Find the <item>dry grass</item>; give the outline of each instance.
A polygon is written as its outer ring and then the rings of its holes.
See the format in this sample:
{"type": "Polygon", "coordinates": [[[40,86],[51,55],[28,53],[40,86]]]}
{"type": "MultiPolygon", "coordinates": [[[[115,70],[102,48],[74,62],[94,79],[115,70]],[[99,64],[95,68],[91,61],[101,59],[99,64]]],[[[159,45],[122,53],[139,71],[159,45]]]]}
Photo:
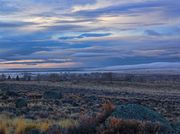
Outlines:
{"type": "Polygon", "coordinates": [[[115,133],[127,134],[131,133],[136,134],[156,134],[158,131],[160,126],[159,125],[159,124],[150,123],[148,122],[144,122],[133,120],[124,120],[115,118],[111,118],[109,121],[109,126],[108,124],[107,130],[106,128],[103,132],[103,134],[117,134],[115,133]]]}
{"type": "Polygon", "coordinates": [[[61,120],[59,123],[60,127],[63,128],[70,128],[78,125],[78,122],[76,120],[70,119],[63,119],[65,120],[61,120]]]}
{"type": "Polygon", "coordinates": [[[42,132],[46,132],[52,124],[50,121],[45,121],[47,122],[43,122],[39,124],[39,128],[42,132]]]}
{"type": "Polygon", "coordinates": [[[24,119],[25,124],[24,128],[25,126],[24,130],[25,132],[29,131],[33,129],[38,129],[43,132],[46,132],[52,124],[50,121],[25,121],[24,119]]]}
{"type": "Polygon", "coordinates": [[[52,124],[50,121],[36,121],[26,120],[22,118],[20,118],[16,120],[14,126],[15,130],[15,134],[24,134],[24,133],[29,131],[33,129],[38,129],[42,131],[42,132],[46,132],[52,124]]]}
{"type": "Polygon", "coordinates": [[[42,132],[46,132],[52,124],[53,121],[45,120],[35,120],[37,121],[32,120],[28,120],[21,117],[17,118],[10,118],[9,116],[2,114],[4,115],[0,115],[0,134],[23,134],[33,129],[38,129],[42,132]]]}
{"type": "MultiPolygon", "coordinates": [[[[92,117],[88,117],[86,116],[82,117],[80,121],[78,123],[76,120],[70,119],[65,119],[58,122],[48,121],[50,120],[44,121],[40,121],[26,120],[22,118],[18,118],[14,119],[11,118],[3,119],[3,121],[0,121],[0,134],[24,134],[29,131],[33,129],[37,129],[41,131],[42,132],[47,132],[52,125],[55,124],[59,125],[61,129],[67,130],[68,134],[98,134],[96,133],[103,134],[114,134],[118,133],[125,134],[129,133],[144,134],[144,133],[149,134],[155,134],[158,132],[160,125],[149,122],[144,122],[133,120],[123,120],[115,118],[111,118],[106,122],[107,127],[103,127],[103,125],[101,125],[105,123],[100,121],[105,121],[106,117],[102,114],[101,116],[92,117]]],[[[105,106],[107,109],[111,109],[113,107],[108,104],[109,105],[105,106]]]]}
{"type": "Polygon", "coordinates": [[[1,121],[0,122],[0,134],[7,134],[7,124],[6,124],[1,121]]]}
{"type": "Polygon", "coordinates": [[[25,120],[23,118],[19,118],[19,120],[18,118],[15,124],[15,134],[23,134],[25,132],[26,126],[25,120]]]}
{"type": "Polygon", "coordinates": [[[38,128],[37,124],[31,123],[33,124],[29,124],[25,126],[25,130],[23,131],[27,132],[33,129],[34,129],[38,128]]]}

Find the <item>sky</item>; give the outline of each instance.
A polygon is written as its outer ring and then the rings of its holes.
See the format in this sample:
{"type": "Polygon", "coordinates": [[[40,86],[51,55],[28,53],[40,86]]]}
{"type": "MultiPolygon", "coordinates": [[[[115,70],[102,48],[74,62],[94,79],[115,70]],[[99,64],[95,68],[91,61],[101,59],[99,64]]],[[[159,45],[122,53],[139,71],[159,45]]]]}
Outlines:
{"type": "Polygon", "coordinates": [[[180,0],[0,0],[0,70],[7,69],[40,68],[105,68],[113,66],[146,64],[157,63],[180,63],[180,0]]]}

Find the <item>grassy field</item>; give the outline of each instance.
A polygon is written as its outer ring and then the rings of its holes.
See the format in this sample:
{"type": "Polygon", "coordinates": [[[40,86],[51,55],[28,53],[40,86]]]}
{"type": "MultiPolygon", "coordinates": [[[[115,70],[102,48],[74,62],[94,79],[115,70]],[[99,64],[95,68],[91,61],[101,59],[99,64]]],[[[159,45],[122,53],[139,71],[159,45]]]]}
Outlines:
{"type": "MultiPolygon", "coordinates": [[[[180,120],[180,84],[178,83],[173,84],[163,83],[149,83],[127,82],[119,82],[101,81],[97,82],[93,81],[73,81],[53,82],[39,81],[41,82],[33,81],[4,81],[0,83],[0,109],[1,113],[0,122],[0,131],[6,131],[6,134],[16,133],[19,134],[24,134],[25,130],[34,129],[38,129],[42,131],[47,131],[53,124],[57,124],[61,128],[71,128],[71,126],[77,126],[81,121],[82,117],[86,117],[86,119],[92,116],[97,116],[102,115],[103,111],[102,108],[104,103],[111,102],[115,106],[126,104],[137,104],[145,106],[154,110],[158,112],[173,124],[177,124],[180,120]],[[22,133],[16,131],[23,131],[22,133]],[[20,104],[17,102],[20,101],[20,104]],[[60,94],[59,96],[56,94],[60,94]]],[[[114,119],[111,123],[120,124],[120,120],[114,119]]],[[[142,122],[135,121],[134,125],[140,123],[141,127],[145,129],[142,125],[142,122]]],[[[90,124],[95,121],[97,124],[97,119],[90,119],[93,120],[90,124]]],[[[127,122],[121,121],[126,124],[127,122]]]]}

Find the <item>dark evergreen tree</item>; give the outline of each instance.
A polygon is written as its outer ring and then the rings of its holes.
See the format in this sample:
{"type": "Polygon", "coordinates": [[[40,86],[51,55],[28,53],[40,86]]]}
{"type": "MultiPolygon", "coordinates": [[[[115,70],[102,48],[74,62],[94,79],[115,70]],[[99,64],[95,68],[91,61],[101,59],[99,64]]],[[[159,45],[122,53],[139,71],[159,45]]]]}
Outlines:
{"type": "Polygon", "coordinates": [[[11,76],[9,74],[8,79],[9,80],[11,80],[11,76]]]}
{"type": "Polygon", "coordinates": [[[4,74],[1,75],[1,80],[4,81],[6,80],[6,75],[4,74]]]}
{"type": "Polygon", "coordinates": [[[20,80],[18,74],[16,77],[16,81],[19,81],[20,80]]]}

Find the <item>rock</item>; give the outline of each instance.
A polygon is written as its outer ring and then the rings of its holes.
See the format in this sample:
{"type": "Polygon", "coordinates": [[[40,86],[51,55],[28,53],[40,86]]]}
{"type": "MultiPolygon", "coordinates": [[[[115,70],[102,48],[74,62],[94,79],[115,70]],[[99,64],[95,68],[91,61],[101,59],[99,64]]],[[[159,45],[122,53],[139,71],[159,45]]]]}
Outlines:
{"type": "Polygon", "coordinates": [[[117,106],[113,113],[112,113],[108,119],[113,117],[121,119],[131,119],[129,120],[133,119],[141,121],[145,121],[155,123],[160,123],[161,129],[160,127],[160,132],[158,133],[164,133],[162,134],[171,133],[173,130],[169,121],[166,120],[163,116],[156,112],[144,106],[136,104],[127,104],[125,105],[121,105],[117,106]]]}
{"type": "Polygon", "coordinates": [[[20,98],[16,100],[15,105],[16,103],[16,108],[20,108],[27,107],[28,101],[28,100],[24,98],[20,98]]]}
{"type": "Polygon", "coordinates": [[[62,97],[62,96],[61,92],[53,91],[46,91],[45,93],[44,91],[43,98],[46,99],[61,99],[62,97]]]}

